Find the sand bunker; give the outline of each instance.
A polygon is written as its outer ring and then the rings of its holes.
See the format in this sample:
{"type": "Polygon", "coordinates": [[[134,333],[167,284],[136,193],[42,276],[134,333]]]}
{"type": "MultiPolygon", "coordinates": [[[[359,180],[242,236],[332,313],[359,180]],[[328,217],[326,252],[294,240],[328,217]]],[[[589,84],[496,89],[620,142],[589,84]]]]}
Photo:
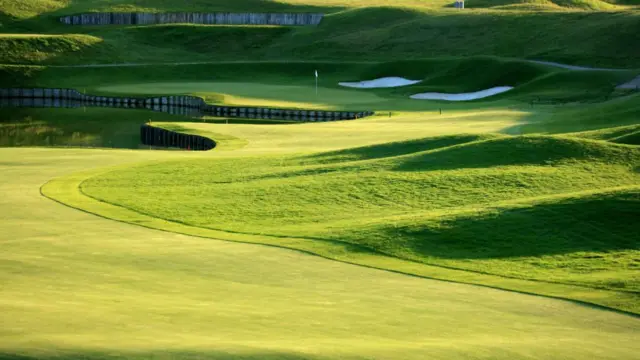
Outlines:
{"type": "Polygon", "coordinates": [[[636,90],[640,89],[640,76],[639,76],[634,79],[626,83],[617,86],[618,89],[636,89],[636,90]]]}
{"type": "Polygon", "coordinates": [[[458,101],[466,101],[480,99],[488,97],[502,93],[513,89],[513,87],[507,86],[503,86],[499,87],[496,87],[480,91],[469,93],[450,94],[442,93],[426,93],[416,94],[411,96],[412,99],[429,100],[435,100],[458,101]]]}
{"type": "Polygon", "coordinates": [[[355,88],[371,89],[372,88],[386,88],[399,87],[411,85],[415,84],[420,82],[420,80],[411,80],[399,77],[386,77],[373,80],[356,82],[340,82],[339,85],[341,86],[355,88]]]}

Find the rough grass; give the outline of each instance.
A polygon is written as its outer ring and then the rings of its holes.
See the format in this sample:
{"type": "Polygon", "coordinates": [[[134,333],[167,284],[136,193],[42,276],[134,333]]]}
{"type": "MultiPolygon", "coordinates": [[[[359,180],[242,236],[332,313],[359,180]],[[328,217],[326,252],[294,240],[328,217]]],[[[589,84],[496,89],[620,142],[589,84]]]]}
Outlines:
{"type": "MultiPolygon", "coordinates": [[[[451,3],[445,0],[426,1],[418,0],[399,0],[391,2],[387,0],[282,0],[277,2],[260,0],[242,0],[224,1],[192,0],[187,2],[179,0],[114,0],[110,1],[92,0],[75,1],[69,0],[29,0],[18,2],[10,0],[0,0],[0,8],[4,14],[19,18],[26,18],[51,12],[69,14],[84,12],[133,12],[137,11],[148,12],[193,11],[251,11],[260,12],[273,11],[277,12],[288,11],[298,12],[303,11],[311,11],[334,12],[349,8],[392,6],[403,8],[424,9],[435,9],[451,7],[451,3]]],[[[472,8],[483,8],[502,7],[506,5],[533,4],[554,8],[565,7],[571,9],[582,9],[601,10],[615,8],[615,5],[638,5],[637,0],[608,1],[594,0],[479,0],[467,5],[472,8]]]]}
{"type": "Polygon", "coordinates": [[[30,6],[20,6],[11,1],[0,2],[0,10],[7,19],[0,31],[54,34],[80,32],[103,39],[91,46],[91,51],[78,53],[60,48],[55,58],[23,59],[24,63],[58,64],[72,63],[157,62],[161,61],[266,59],[275,60],[305,59],[312,60],[372,60],[419,59],[427,57],[485,55],[553,60],[584,65],[637,68],[639,55],[637,48],[629,45],[640,41],[637,29],[639,21],[638,12],[631,8],[619,7],[597,0],[563,1],[560,5],[548,3],[549,7],[513,11],[491,10],[491,5],[500,5],[500,1],[476,4],[490,9],[469,10],[461,12],[444,8],[452,3],[441,1],[364,1],[358,2],[336,1],[298,1],[276,2],[256,0],[232,2],[183,1],[45,2],[29,1],[30,6]],[[144,27],[70,27],[59,24],[55,18],[65,14],[87,11],[175,11],[187,9],[193,11],[322,11],[329,14],[318,28],[265,28],[176,25],[144,27]],[[615,11],[583,11],[578,8],[606,8],[615,6],[615,11]],[[563,11],[545,11],[558,8],[563,11]]]}
{"type": "Polygon", "coordinates": [[[51,61],[58,56],[62,55],[67,56],[81,56],[80,54],[101,42],[103,39],[88,35],[41,35],[37,34],[33,35],[25,34],[4,34],[0,36],[0,62],[8,64],[18,64],[39,63],[47,61],[51,61]]]}

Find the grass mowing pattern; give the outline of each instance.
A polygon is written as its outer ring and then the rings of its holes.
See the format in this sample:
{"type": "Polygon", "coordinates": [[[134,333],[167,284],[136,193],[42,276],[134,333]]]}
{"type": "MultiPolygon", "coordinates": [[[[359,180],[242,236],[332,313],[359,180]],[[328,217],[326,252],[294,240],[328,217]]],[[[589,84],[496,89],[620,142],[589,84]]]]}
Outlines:
{"type": "MultiPolygon", "coordinates": [[[[295,248],[334,259],[423,276],[574,299],[638,313],[638,245],[634,228],[639,203],[637,148],[612,143],[637,143],[636,128],[602,129],[638,123],[634,96],[588,105],[524,109],[521,102],[536,98],[599,102],[628,74],[604,73],[577,74],[493,59],[455,59],[365,66],[350,64],[257,64],[121,69],[46,69],[34,67],[2,67],[0,82],[10,84],[121,86],[141,81],[200,80],[215,70],[237,83],[240,78],[274,83],[242,98],[239,88],[201,89],[208,97],[222,101],[284,101],[281,94],[268,100],[264,94],[293,81],[311,91],[307,76],[316,68],[333,83],[348,76],[418,74],[425,89],[462,90],[508,80],[521,88],[496,102],[446,105],[444,117],[433,115],[442,104],[400,102],[411,88],[371,92],[396,116],[358,123],[288,126],[160,124],[223,139],[234,152],[211,153],[208,158],[180,152],[135,152],[26,149],[1,149],[0,242],[5,250],[0,256],[3,326],[0,332],[0,358],[221,358],[225,359],[434,358],[526,359],[534,355],[547,359],[631,359],[638,354],[637,319],[558,301],[448,283],[434,282],[349,266],[276,249],[244,246],[150,230],[109,221],[63,207],[40,197],[36,190],[46,180],[75,171],[135,161],[177,160],[143,165],[144,175],[129,167],[107,174],[100,170],[56,179],[43,188],[44,194],[97,214],[150,227],[201,236],[295,248]],[[206,226],[191,227],[99,202],[78,192],[82,190],[122,203],[143,197],[131,208],[206,226]],[[461,133],[467,132],[552,133],[584,131],[573,138],[543,136],[461,135],[378,144],[440,134],[461,133]],[[218,225],[245,232],[297,234],[305,239],[217,231],[205,227],[218,225]],[[165,194],[161,204],[145,197],[145,191],[165,194]],[[128,179],[132,180],[106,195],[104,189],[128,179]],[[304,156],[285,153],[333,150],[304,156]],[[243,222],[243,214],[263,228],[243,222]],[[285,222],[272,215],[283,215],[293,219],[285,222]],[[282,199],[296,206],[283,208],[282,199]],[[487,70],[476,77],[474,68],[487,70]]],[[[562,7],[608,8],[600,1],[561,1],[517,4],[489,0],[476,5],[519,11],[423,11],[451,4],[408,0],[393,3],[412,9],[342,8],[347,6],[382,5],[383,1],[320,0],[316,1],[108,1],[0,0],[0,31],[56,34],[71,31],[56,23],[56,17],[66,13],[95,10],[152,11],[211,10],[215,7],[306,11],[321,5],[331,14],[319,29],[268,29],[171,26],[167,27],[76,29],[94,43],[70,43],[69,37],[5,40],[2,62],[66,63],[204,60],[282,59],[283,53],[306,60],[420,58],[425,56],[483,54],[550,59],[592,65],[637,67],[637,13],[622,7],[620,12],[537,12],[562,7]]],[[[33,136],[20,144],[43,144],[41,133],[63,130],[64,135],[46,144],[103,145],[122,124],[126,147],[139,119],[116,119],[89,112],[80,119],[72,111],[50,115],[29,111],[10,118],[10,124],[26,121],[33,136]]],[[[317,106],[345,106],[349,92],[317,106]]]]}
{"type": "MultiPolygon", "coordinates": [[[[177,357],[191,359],[398,359],[424,359],[426,355],[450,359],[466,359],[471,352],[481,359],[528,359],[533,352],[548,359],[577,360],[596,356],[603,359],[633,359],[638,350],[636,318],[561,301],[477,287],[426,280],[342,264],[281,249],[224,242],[151,230],[108,220],[66,207],[40,196],[38,188],[49,179],[80,171],[95,171],[99,167],[145,161],[198,158],[204,155],[181,152],[145,152],[65,149],[0,149],[0,182],[2,218],[0,232],[3,295],[0,310],[5,324],[0,330],[0,356],[4,359],[160,359],[177,357]]],[[[81,196],[70,202],[87,205],[91,199],[81,196]]],[[[65,187],[47,188],[55,193],[65,187]]],[[[475,275],[462,272],[465,279],[475,275]]]]}
{"type": "Polygon", "coordinates": [[[480,138],[476,136],[457,137],[429,139],[305,157],[213,160],[157,164],[122,170],[89,179],[82,184],[82,191],[87,195],[149,215],[194,226],[244,233],[344,241],[410,260],[512,277],[581,285],[589,287],[638,292],[638,244],[633,226],[618,226],[618,222],[638,217],[638,194],[636,190],[564,202],[563,195],[588,190],[638,186],[640,182],[637,168],[640,163],[640,150],[634,147],[577,139],[549,137],[512,137],[480,138]],[[611,211],[600,213],[596,209],[605,207],[611,211]]]}

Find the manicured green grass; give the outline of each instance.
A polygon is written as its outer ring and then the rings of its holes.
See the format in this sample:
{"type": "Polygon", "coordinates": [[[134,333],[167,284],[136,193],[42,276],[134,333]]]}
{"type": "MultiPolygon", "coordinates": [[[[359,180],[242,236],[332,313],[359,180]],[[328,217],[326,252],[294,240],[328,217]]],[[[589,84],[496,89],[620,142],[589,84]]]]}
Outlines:
{"type": "Polygon", "coordinates": [[[579,132],[570,135],[581,137],[600,140],[605,140],[617,143],[636,145],[640,145],[640,125],[636,124],[636,125],[623,126],[591,131],[579,132]]]}
{"type": "Polygon", "coordinates": [[[40,86],[80,88],[96,93],[146,95],[191,93],[206,97],[209,102],[243,104],[264,101],[273,105],[289,103],[322,106],[358,106],[363,103],[381,110],[420,110],[438,108],[469,108],[468,104],[408,100],[410,95],[421,92],[472,92],[496,86],[516,86],[514,91],[473,104],[474,108],[486,107],[486,100],[506,99],[522,101],[528,103],[532,101],[601,101],[616,96],[614,90],[616,86],[635,77],[638,71],[600,72],[575,72],[517,60],[492,57],[451,57],[410,61],[372,62],[335,62],[331,61],[305,62],[226,62],[211,64],[154,65],[127,67],[50,68],[26,66],[5,66],[0,68],[1,82],[11,82],[15,86],[40,86]],[[337,82],[367,80],[387,76],[400,76],[423,81],[416,85],[392,89],[356,90],[339,87],[337,82]],[[315,94],[314,70],[319,72],[319,94],[315,94]],[[484,69],[480,74],[476,69],[484,69]]]}
{"type": "Polygon", "coordinates": [[[481,359],[527,359],[532,352],[549,359],[581,359],[596,356],[603,359],[633,359],[637,351],[637,318],[556,300],[471,286],[422,279],[344,264],[281,249],[226,242],[150,230],[93,216],[61,205],[40,196],[37,188],[49,179],[74,172],[125,163],[209,156],[213,153],[159,152],[53,149],[0,149],[0,178],[2,220],[0,224],[2,300],[0,306],[3,322],[0,332],[0,352],[3,359],[118,359],[122,358],[275,359],[381,359],[468,358],[470,353],[481,359]]]}
{"type": "MultiPolygon", "coordinates": [[[[214,104],[331,109],[351,111],[358,110],[376,110],[380,115],[372,119],[372,126],[383,126],[393,134],[395,125],[410,127],[414,137],[482,131],[514,134],[575,132],[637,123],[637,95],[621,95],[614,92],[615,85],[634,77],[635,72],[574,72],[507,59],[480,57],[465,59],[458,58],[380,63],[299,63],[248,62],[171,66],[76,68],[3,67],[2,77],[22,86],[71,87],[93,94],[151,96],[162,94],[194,94],[214,104]],[[412,100],[409,95],[425,91],[465,92],[506,84],[515,85],[516,89],[505,94],[480,101],[455,103],[412,100]],[[338,82],[370,79],[393,75],[424,80],[419,84],[405,88],[362,90],[339,87],[338,82]],[[316,96],[313,74],[315,68],[320,70],[319,90],[316,96]],[[480,76],[472,75],[476,66],[487,70],[480,76]],[[547,105],[556,101],[577,103],[562,105],[547,105]],[[131,82],[138,77],[146,79],[147,83],[131,82]]],[[[29,129],[22,133],[38,134],[6,140],[4,144],[31,145],[65,145],[82,144],[92,146],[136,147],[138,126],[147,121],[183,121],[188,119],[154,112],[88,108],[84,110],[34,109],[3,110],[2,122],[6,131],[15,132],[11,126],[19,125],[22,130],[25,123],[42,124],[68,135],[76,134],[76,140],[46,141],[47,131],[29,129]],[[94,140],[84,141],[85,134],[94,140]],[[121,137],[125,132],[127,141],[121,137]]],[[[313,138],[305,139],[306,131],[299,141],[315,149],[313,138]]],[[[378,139],[378,141],[403,140],[407,137],[392,137],[378,139]]],[[[228,122],[224,119],[207,118],[207,122],[228,122]]],[[[243,132],[237,132],[233,136],[244,139],[243,132]]],[[[402,136],[413,136],[401,129],[402,136]]],[[[354,143],[350,146],[363,145],[367,143],[354,143]]]]}
{"type": "MultiPolygon", "coordinates": [[[[352,90],[334,88],[332,83],[330,88],[324,88],[316,95],[315,90],[312,86],[264,84],[245,82],[203,82],[187,83],[181,82],[179,83],[151,83],[109,86],[97,88],[101,92],[120,94],[179,94],[184,93],[202,95],[206,100],[212,93],[221,95],[214,98],[213,103],[219,103],[232,105],[285,107],[302,108],[347,109],[355,110],[381,106],[382,103],[389,103],[389,100],[370,92],[360,92],[352,90]]],[[[394,101],[395,108],[401,109],[402,105],[394,101]]],[[[411,103],[410,99],[405,99],[404,103],[411,103]]]]}
{"type": "Polygon", "coordinates": [[[611,289],[640,290],[637,259],[640,255],[633,219],[639,215],[638,192],[588,197],[566,203],[564,199],[537,205],[538,198],[591,190],[640,185],[637,168],[640,163],[640,149],[586,140],[546,137],[506,137],[488,138],[471,135],[440,138],[356,149],[355,153],[316,155],[310,158],[257,158],[165,163],[132,168],[89,179],[82,184],[82,191],[87,195],[149,215],[194,226],[243,233],[325,239],[348,242],[407,259],[507,276],[567,283],[611,289]],[[508,202],[503,209],[493,207],[499,202],[508,202]],[[508,205],[516,198],[517,206],[508,205]]]}
{"type": "Polygon", "coordinates": [[[0,87],[73,87],[90,93],[127,95],[194,94],[218,104],[378,111],[378,115],[357,121],[293,124],[277,121],[213,118],[195,119],[137,110],[99,109],[0,109],[0,145],[19,148],[0,148],[0,277],[0,358],[5,359],[336,359],[634,359],[639,352],[640,248],[637,232],[640,204],[639,96],[632,91],[616,91],[614,87],[638,75],[638,70],[577,72],[526,62],[522,58],[607,67],[640,68],[638,0],[469,1],[465,11],[450,10],[451,1],[388,0],[240,0],[236,1],[182,0],[0,0],[0,87]],[[88,11],[318,11],[328,14],[319,27],[247,27],[176,25],[151,26],[67,27],[56,21],[59,16],[88,11]],[[27,148],[35,146],[72,146],[138,149],[139,125],[150,120],[155,126],[214,138],[219,146],[209,152],[27,148]],[[482,101],[455,103],[409,100],[417,92],[467,92],[505,85],[516,86],[513,91],[482,101]],[[413,86],[394,89],[357,90],[338,87],[338,81],[367,80],[385,76],[402,76],[423,81],[413,86]],[[157,65],[110,67],[48,67],[23,64],[69,65],[104,63],[152,63],[157,65]],[[315,93],[313,71],[320,71],[319,92],[315,93]],[[204,64],[159,65],[178,62],[208,62],[204,64]]]}
{"type": "Polygon", "coordinates": [[[586,104],[580,103],[561,106],[539,106],[532,111],[532,116],[526,119],[528,123],[519,125],[506,131],[518,133],[560,133],[611,128],[616,126],[637,124],[640,117],[640,95],[638,93],[594,104],[586,104]]]}

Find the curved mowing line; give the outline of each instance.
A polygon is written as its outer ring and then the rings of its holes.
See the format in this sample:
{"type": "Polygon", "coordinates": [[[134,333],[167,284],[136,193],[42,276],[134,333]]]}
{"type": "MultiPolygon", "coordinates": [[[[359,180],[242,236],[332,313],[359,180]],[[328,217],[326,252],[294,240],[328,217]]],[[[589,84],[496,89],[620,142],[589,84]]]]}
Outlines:
{"type": "MultiPolygon", "coordinates": [[[[249,243],[281,248],[355,265],[417,277],[478,286],[574,302],[583,305],[616,312],[640,318],[640,308],[627,305],[637,303],[638,295],[607,290],[588,288],[587,294],[584,287],[565,284],[553,284],[521,279],[514,279],[456,269],[452,269],[429,265],[369,252],[358,246],[359,252],[354,252],[354,245],[314,241],[308,239],[288,237],[277,238],[269,236],[241,234],[191,226],[145,215],[131,210],[89,197],[82,193],[80,187],[82,182],[91,177],[100,175],[118,169],[136,166],[130,165],[81,172],[50,180],[39,189],[42,195],[63,205],[108,219],[157,230],[182,234],[191,236],[244,243],[249,243]]],[[[629,186],[598,191],[593,193],[635,189],[640,189],[640,186],[629,186]]]]}
{"type": "MultiPolygon", "coordinates": [[[[93,200],[145,216],[180,225],[196,228],[243,236],[255,236],[266,237],[276,239],[289,239],[293,238],[308,241],[321,242],[325,244],[341,246],[349,249],[349,251],[360,253],[367,253],[378,256],[395,258],[413,263],[436,267],[450,270],[461,271],[509,279],[520,280],[551,284],[568,285],[587,289],[610,290],[606,288],[584,284],[574,284],[556,281],[526,278],[497,274],[485,271],[462,268],[440,264],[427,263],[412,259],[402,258],[393,254],[389,253],[360,244],[340,240],[315,237],[293,237],[288,235],[268,234],[264,234],[252,232],[244,232],[206,226],[198,226],[181,221],[166,218],[137,210],[133,208],[95,197],[87,193],[83,189],[83,184],[90,179],[109,173],[118,171],[114,170],[88,177],[80,182],[77,187],[78,192],[82,195],[93,200]]],[[[491,206],[484,206],[484,208],[490,209],[515,207],[527,201],[543,200],[553,198],[570,198],[580,193],[592,194],[592,191],[553,195],[549,196],[532,197],[524,199],[508,200],[499,202],[491,206]]],[[[462,215],[473,211],[466,208],[457,209],[446,214],[448,215],[462,215]]],[[[618,190],[622,189],[627,190],[629,187],[624,186],[597,191],[594,193],[606,193],[614,189],[618,190]]],[[[640,292],[633,290],[626,290],[620,289],[615,292],[619,292],[633,294],[640,296],[640,292]]],[[[313,253],[324,258],[325,256],[313,253]]]]}

